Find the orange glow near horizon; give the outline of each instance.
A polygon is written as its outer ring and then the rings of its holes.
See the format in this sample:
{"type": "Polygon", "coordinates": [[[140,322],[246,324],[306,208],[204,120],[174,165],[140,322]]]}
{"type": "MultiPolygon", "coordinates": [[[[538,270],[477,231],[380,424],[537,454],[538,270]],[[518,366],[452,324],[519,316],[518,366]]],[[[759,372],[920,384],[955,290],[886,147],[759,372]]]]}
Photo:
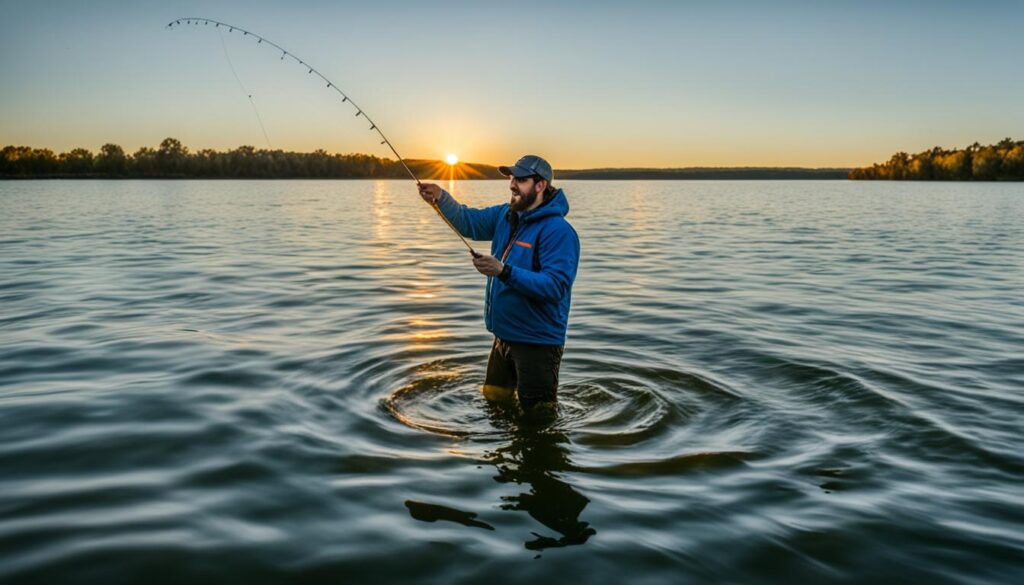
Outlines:
{"type": "Polygon", "coordinates": [[[473,167],[472,164],[459,161],[456,155],[452,154],[448,154],[442,160],[421,161],[423,172],[422,179],[447,180],[451,184],[455,181],[467,179],[481,179],[486,177],[483,172],[473,167]],[[455,157],[455,163],[449,162],[455,157]]]}

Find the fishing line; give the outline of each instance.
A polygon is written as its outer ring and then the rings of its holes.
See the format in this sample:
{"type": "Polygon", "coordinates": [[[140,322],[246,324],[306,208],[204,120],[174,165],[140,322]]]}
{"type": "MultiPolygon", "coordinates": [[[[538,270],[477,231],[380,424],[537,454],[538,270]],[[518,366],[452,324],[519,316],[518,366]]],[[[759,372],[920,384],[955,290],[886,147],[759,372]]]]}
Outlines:
{"type": "Polygon", "coordinates": [[[234,67],[221,31],[217,31],[220,39],[224,53],[230,69],[239,86],[247,97],[252,107],[269,149],[274,150],[266,131],[261,117],[252,95],[242,82],[239,77],[234,67]]]}
{"type": "MultiPolygon", "coordinates": [[[[183,17],[167,24],[165,28],[172,28],[183,24],[196,25],[202,23],[205,27],[212,23],[217,28],[224,27],[228,29],[230,34],[236,31],[241,32],[243,37],[250,36],[257,40],[257,44],[266,44],[282,52],[279,60],[290,59],[307,69],[309,75],[315,75],[326,83],[327,88],[334,90],[342,97],[342,101],[350,103],[356,111],[355,117],[363,116],[370,125],[369,131],[375,131],[381,139],[381,144],[386,145],[397,158],[402,166],[418,186],[422,184],[392,144],[372,119],[344,92],[315,68],[274,42],[266,38],[239,27],[215,20],[198,17],[183,17]]],[[[474,256],[479,256],[469,243],[441,211],[436,201],[430,203],[437,213],[460,239],[474,256]]]]}

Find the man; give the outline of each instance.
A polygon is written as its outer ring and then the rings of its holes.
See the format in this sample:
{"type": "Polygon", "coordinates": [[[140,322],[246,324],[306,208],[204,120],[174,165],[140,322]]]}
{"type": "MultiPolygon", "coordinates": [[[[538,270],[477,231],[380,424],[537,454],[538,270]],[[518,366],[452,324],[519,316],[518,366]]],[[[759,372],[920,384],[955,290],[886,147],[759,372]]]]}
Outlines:
{"type": "Polygon", "coordinates": [[[476,210],[461,204],[435,184],[420,184],[420,195],[426,202],[434,204],[463,236],[478,241],[491,240],[491,254],[474,253],[473,264],[478,271],[488,277],[485,295],[485,325],[495,336],[488,363],[483,392],[489,400],[502,399],[515,391],[524,409],[556,399],[558,375],[566,334],[572,287],[577,271],[580,249],[578,235],[564,217],[568,212],[568,201],[563,191],[554,187],[552,167],[543,158],[527,154],[513,165],[499,167],[499,171],[510,179],[511,199],[509,203],[476,210]]]}

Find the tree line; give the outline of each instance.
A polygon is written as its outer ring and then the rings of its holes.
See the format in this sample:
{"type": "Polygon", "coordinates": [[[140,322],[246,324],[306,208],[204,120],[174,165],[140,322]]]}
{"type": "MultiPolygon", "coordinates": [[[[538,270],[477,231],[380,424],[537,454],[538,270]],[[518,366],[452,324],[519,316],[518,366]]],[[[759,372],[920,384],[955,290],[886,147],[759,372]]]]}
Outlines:
{"type": "Polygon", "coordinates": [[[556,170],[555,179],[617,180],[823,180],[846,179],[850,171],[850,168],[808,168],[786,167],[690,167],[686,168],[667,168],[655,169],[633,168],[612,168],[569,170],[556,170]]]}
{"type": "MultiPolygon", "coordinates": [[[[226,151],[203,149],[192,152],[177,139],[165,138],[157,148],[143,147],[132,154],[126,153],[121,146],[110,143],[103,145],[97,154],[80,147],[56,155],[52,150],[20,146],[7,146],[0,150],[0,178],[220,178],[287,179],[310,178],[345,179],[376,178],[408,178],[408,173],[398,161],[365,154],[331,154],[321,149],[308,153],[290,152],[242,146],[226,151]]],[[[996,144],[985,146],[975,143],[965,148],[948,150],[937,147],[912,155],[902,152],[895,153],[888,162],[847,171],[843,169],[699,168],[673,169],[589,169],[556,171],[556,179],[830,179],[847,178],[855,180],[1024,180],[1024,142],[1007,138],[996,144]]],[[[410,169],[420,178],[448,179],[449,167],[441,161],[407,160],[410,169]]],[[[496,167],[489,165],[460,163],[455,178],[502,179],[496,167]]]]}
{"type": "MultiPolygon", "coordinates": [[[[143,147],[130,155],[118,144],[105,143],[97,154],[82,147],[58,154],[48,149],[40,149],[24,146],[5,146],[0,153],[0,177],[11,178],[302,178],[407,178],[408,174],[398,161],[364,154],[330,154],[321,149],[308,153],[290,152],[242,146],[226,151],[203,149],[192,152],[177,139],[165,138],[157,148],[143,147]]],[[[447,165],[436,161],[406,160],[411,169],[422,177],[446,178],[447,165]]],[[[501,178],[495,167],[473,164],[464,166],[474,174],[492,178],[501,178]]]]}
{"type": "Polygon", "coordinates": [[[962,149],[947,150],[937,147],[912,155],[902,152],[895,153],[888,162],[851,170],[848,178],[855,180],[965,180],[993,181],[1002,180],[1018,181],[1024,180],[1024,141],[1017,141],[1007,138],[994,145],[983,146],[976,142],[962,149]]]}
{"type": "MultiPolygon", "coordinates": [[[[364,154],[330,154],[323,150],[306,153],[261,149],[245,146],[223,152],[207,149],[192,152],[175,138],[165,138],[157,148],[142,147],[133,154],[126,153],[121,146],[109,143],[102,146],[97,154],[81,147],[57,155],[51,150],[20,146],[5,146],[0,153],[0,178],[224,178],[283,179],[326,178],[330,179],[407,178],[408,174],[398,161],[364,154]]],[[[691,167],[668,169],[615,168],[556,170],[556,179],[623,180],[806,179],[844,179],[850,169],[760,168],[756,167],[714,168],[691,167]]],[[[452,176],[447,164],[440,161],[405,159],[411,170],[421,179],[446,180],[452,176]]],[[[495,166],[473,163],[460,163],[453,174],[456,179],[504,179],[495,166]]]]}

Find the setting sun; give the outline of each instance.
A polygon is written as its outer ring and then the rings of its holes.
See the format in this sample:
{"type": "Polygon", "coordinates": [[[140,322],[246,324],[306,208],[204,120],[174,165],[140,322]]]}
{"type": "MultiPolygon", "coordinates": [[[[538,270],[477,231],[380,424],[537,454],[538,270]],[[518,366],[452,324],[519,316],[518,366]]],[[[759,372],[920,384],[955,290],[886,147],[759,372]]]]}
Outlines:
{"type": "Polygon", "coordinates": [[[458,163],[458,156],[452,153],[448,153],[446,157],[446,162],[450,165],[454,165],[458,163]]]}

